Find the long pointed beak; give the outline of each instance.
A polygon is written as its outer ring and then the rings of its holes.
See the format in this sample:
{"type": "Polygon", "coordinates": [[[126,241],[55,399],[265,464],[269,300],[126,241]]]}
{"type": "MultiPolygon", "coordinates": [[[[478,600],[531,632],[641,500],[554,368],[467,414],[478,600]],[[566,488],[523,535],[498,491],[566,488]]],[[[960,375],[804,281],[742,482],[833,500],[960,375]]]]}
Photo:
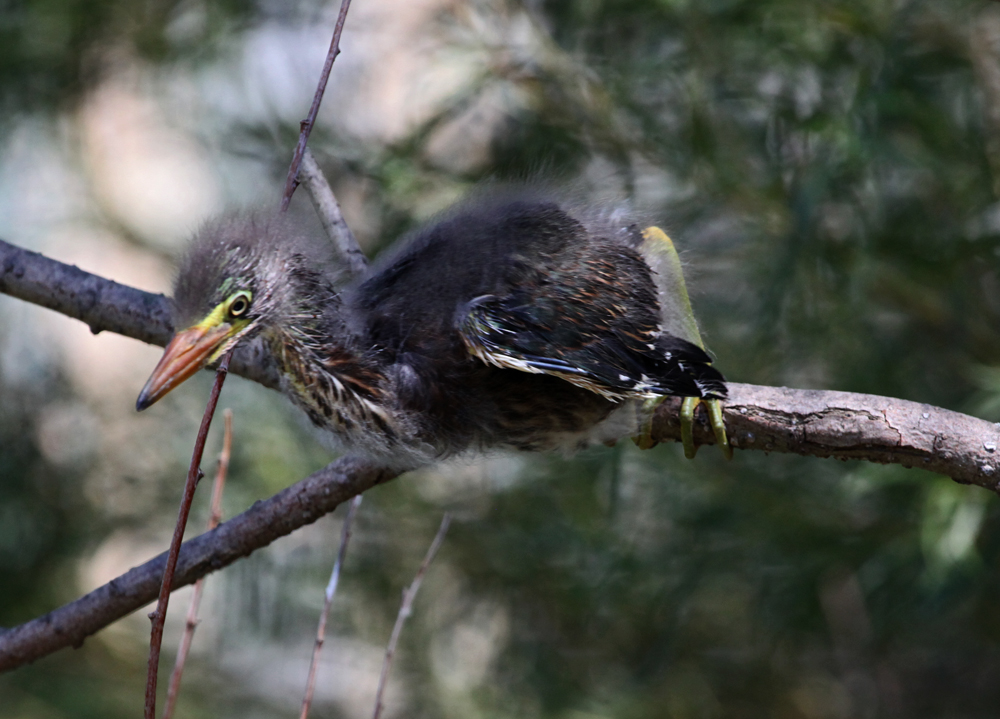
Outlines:
{"type": "Polygon", "coordinates": [[[136,406],[137,411],[141,411],[149,407],[208,363],[213,354],[220,348],[229,336],[231,326],[225,323],[207,329],[197,325],[176,334],[167,347],[137,399],[136,406]]]}

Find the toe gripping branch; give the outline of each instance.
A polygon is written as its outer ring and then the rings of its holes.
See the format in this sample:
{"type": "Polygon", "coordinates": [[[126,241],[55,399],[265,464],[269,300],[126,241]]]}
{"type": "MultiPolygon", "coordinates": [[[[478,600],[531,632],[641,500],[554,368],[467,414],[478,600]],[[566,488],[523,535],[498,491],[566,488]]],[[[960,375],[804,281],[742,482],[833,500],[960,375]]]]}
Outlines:
{"type": "MultiPolygon", "coordinates": [[[[721,399],[704,399],[696,397],[685,397],[682,401],[680,412],[681,441],[686,459],[695,459],[698,448],[694,440],[693,430],[695,419],[695,413],[699,405],[704,404],[716,442],[726,459],[733,459],[733,449],[729,442],[723,416],[721,399]]],[[[653,413],[666,397],[657,397],[645,401],[643,405],[643,413],[647,418],[639,435],[633,440],[640,449],[650,449],[658,443],[652,436],[653,413]]]]}
{"type": "Polygon", "coordinates": [[[697,451],[693,436],[694,413],[700,403],[705,405],[716,442],[726,459],[731,460],[733,456],[733,450],[728,440],[726,428],[723,417],[721,399],[703,399],[695,397],[685,397],[682,402],[680,414],[682,441],[686,458],[693,459],[697,451]]]}

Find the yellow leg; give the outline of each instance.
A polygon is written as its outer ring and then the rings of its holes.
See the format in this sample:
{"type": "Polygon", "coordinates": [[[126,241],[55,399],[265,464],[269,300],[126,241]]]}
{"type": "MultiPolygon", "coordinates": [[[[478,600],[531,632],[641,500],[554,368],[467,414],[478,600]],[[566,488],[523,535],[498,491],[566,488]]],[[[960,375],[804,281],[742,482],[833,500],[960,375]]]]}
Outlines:
{"type": "Polygon", "coordinates": [[[696,397],[685,397],[682,403],[680,413],[681,435],[685,457],[688,459],[694,459],[698,449],[694,442],[693,434],[694,414],[697,407],[702,400],[696,397]]]}
{"type": "Polygon", "coordinates": [[[694,414],[698,405],[704,403],[716,442],[726,459],[731,460],[733,456],[733,451],[728,439],[722,411],[721,401],[717,399],[704,399],[693,397],[686,397],[683,401],[680,414],[682,442],[684,447],[685,455],[688,459],[694,459],[697,449],[693,437],[694,414]]]}
{"type": "Polygon", "coordinates": [[[727,460],[731,460],[733,456],[733,450],[728,440],[727,433],[722,411],[722,404],[720,400],[716,399],[705,400],[710,422],[717,444],[727,460]]]}
{"type": "MultiPolygon", "coordinates": [[[[679,257],[671,239],[659,227],[647,227],[643,232],[642,253],[654,271],[665,329],[705,349],[693,314],[679,257]]],[[[686,458],[694,458],[697,450],[693,437],[694,415],[697,407],[703,400],[695,397],[690,397],[683,400],[680,416],[682,441],[686,458]]],[[[712,428],[718,445],[727,459],[732,459],[732,449],[727,438],[720,399],[704,400],[712,428]]],[[[641,440],[652,442],[648,435],[651,427],[647,426],[637,442],[642,447],[641,440]]]]}

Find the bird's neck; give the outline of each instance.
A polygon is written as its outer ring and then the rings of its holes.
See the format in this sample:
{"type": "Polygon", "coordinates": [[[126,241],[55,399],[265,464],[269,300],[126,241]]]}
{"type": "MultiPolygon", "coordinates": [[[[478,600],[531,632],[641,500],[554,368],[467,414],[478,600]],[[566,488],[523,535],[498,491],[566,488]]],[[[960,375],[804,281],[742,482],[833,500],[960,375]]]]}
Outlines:
{"type": "Polygon", "coordinates": [[[373,432],[387,440],[395,437],[394,423],[387,413],[384,376],[372,359],[358,349],[358,343],[341,327],[336,332],[322,326],[322,318],[315,314],[304,313],[290,321],[274,325],[263,333],[283,377],[286,392],[306,413],[316,426],[335,432],[350,445],[361,444],[371,439],[373,432]]]}

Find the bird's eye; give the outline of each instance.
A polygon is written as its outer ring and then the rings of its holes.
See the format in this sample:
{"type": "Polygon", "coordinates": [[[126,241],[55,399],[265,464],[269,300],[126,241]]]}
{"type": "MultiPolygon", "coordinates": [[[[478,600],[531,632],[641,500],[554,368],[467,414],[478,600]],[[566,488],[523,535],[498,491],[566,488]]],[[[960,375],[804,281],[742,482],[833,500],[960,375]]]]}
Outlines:
{"type": "Polygon", "coordinates": [[[229,307],[229,314],[233,317],[239,317],[244,315],[248,311],[250,304],[250,298],[246,293],[241,293],[232,301],[229,307]]]}

